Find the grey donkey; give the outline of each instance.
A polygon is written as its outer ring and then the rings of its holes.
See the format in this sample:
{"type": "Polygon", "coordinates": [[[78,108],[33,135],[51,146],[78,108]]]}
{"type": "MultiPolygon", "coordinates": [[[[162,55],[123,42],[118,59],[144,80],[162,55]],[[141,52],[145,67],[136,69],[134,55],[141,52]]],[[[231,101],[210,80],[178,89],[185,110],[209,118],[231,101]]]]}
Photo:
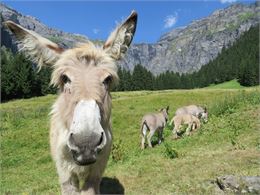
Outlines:
{"type": "Polygon", "coordinates": [[[158,143],[159,145],[162,141],[163,135],[163,130],[168,120],[168,116],[169,106],[166,107],[168,108],[163,108],[157,113],[152,113],[144,115],[142,119],[141,126],[141,138],[142,136],[141,143],[141,149],[144,149],[145,147],[145,141],[146,137],[147,134],[147,138],[148,146],[151,147],[152,147],[151,140],[152,137],[157,130],[158,134],[158,143]],[[147,133],[148,130],[149,132],[148,136],[147,133]]]}

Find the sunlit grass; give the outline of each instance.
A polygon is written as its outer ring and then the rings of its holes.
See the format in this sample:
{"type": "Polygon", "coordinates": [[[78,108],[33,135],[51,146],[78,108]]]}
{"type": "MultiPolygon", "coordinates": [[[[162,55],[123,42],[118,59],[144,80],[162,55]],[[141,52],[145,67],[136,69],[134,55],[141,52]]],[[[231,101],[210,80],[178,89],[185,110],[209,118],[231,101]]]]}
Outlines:
{"type": "MultiPolygon", "coordinates": [[[[180,90],[158,91],[124,92],[118,92],[112,93],[113,99],[112,120],[115,148],[112,153],[116,158],[111,156],[104,176],[111,178],[117,178],[123,187],[126,194],[164,194],[177,193],[200,194],[206,193],[211,194],[213,189],[209,181],[214,179],[218,176],[227,174],[242,175],[259,175],[259,152],[260,146],[258,132],[259,126],[259,113],[260,105],[255,90],[247,90],[243,92],[236,90],[211,90],[180,90]],[[178,107],[189,104],[197,104],[209,107],[210,121],[191,136],[176,140],[171,140],[171,127],[167,126],[164,132],[165,138],[164,142],[178,153],[178,157],[171,158],[165,154],[166,150],[165,144],[156,145],[151,149],[140,150],[140,121],[143,114],[157,110],[162,107],[170,106],[170,118],[178,107]],[[240,94],[246,94],[243,98],[240,94]]],[[[1,124],[0,128],[1,138],[1,194],[9,193],[42,194],[59,192],[59,185],[54,164],[50,158],[49,147],[49,112],[51,106],[57,96],[50,95],[43,97],[13,101],[0,105],[1,113],[1,124]]],[[[152,140],[156,144],[156,135],[152,140]]]]}
{"type": "Polygon", "coordinates": [[[235,79],[233,80],[218,84],[213,84],[208,87],[205,88],[212,89],[242,89],[246,87],[240,85],[238,81],[235,79]]]}

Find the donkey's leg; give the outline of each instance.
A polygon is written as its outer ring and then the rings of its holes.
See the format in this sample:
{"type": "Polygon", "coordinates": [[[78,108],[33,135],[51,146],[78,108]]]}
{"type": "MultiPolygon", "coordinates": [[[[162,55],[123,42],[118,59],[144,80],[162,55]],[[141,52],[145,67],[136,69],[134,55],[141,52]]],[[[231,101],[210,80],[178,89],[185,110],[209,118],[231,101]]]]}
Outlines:
{"type": "Polygon", "coordinates": [[[79,187],[79,181],[77,176],[73,174],[72,176],[71,174],[71,178],[70,176],[65,182],[64,180],[61,184],[61,187],[62,195],[78,195],[80,194],[79,187]]]}
{"type": "Polygon", "coordinates": [[[185,133],[188,137],[189,136],[192,128],[192,124],[194,123],[190,122],[188,125],[188,126],[185,133]]]}
{"type": "Polygon", "coordinates": [[[144,149],[145,147],[145,135],[142,134],[141,137],[142,135],[141,145],[141,149],[144,149]]]}
{"type": "Polygon", "coordinates": [[[161,129],[158,129],[158,144],[160,145],[162,141],[163,137],[163,128],[159,128],[161,129]]]}
{"type": "Polygon", "coordinates": [[[176,126],[175,126],[173,130],[173,138],[176,139],[178,138],[178,136],[177,132],[179,131],[176,126]]]}
{"type": "Polygon", "coordinates": [[[152,129],[150,129],[150,131],[147,137],[148,145],[150,147],[152,147],[151,140],[151,139],[154,134],[156,130],[152,129]]]}
{"type": "Polygon", "coordinates": [[[196,128],[196,123],[194,122],[192,122],[191,130],[194,131],[196,128]]]}
{"type": "Polygon", "coordinates": [[[145,147],[145,136],[146,138],[147,129],[146,125],[142,125],[141,134],[142,139],[141,140],[141,149],[144,149],[145,147]]]}
{"type": "Polygon", "coordinates": [[[62,195],[71,195],[69,194],[75,195],[79,195],[79,181],[78,176],[74,173],[70,172],[69,170],[62,166],[62,159],[58,159],[60,160],[56,161],[56,166],[59,177],[60,187],[61,185],[61,191],[62,195]]]}
{"type": "Polygon", "coordinates": [[[179,132],[180,126],[181,124],[179,122],[175,121],[174,124],[174,128],[172,134],[173,132],[173,138],[176,139],[178,138],[178,136],[177,132],[179,132]]]}
{"type": "Polygon", "coordinates": [[[95,180],[91,180],[86,182],[83,187],[81,193],[81,195],[91,195],[100,194],[100,185],[101,179],[97,179],[95,180]]]}

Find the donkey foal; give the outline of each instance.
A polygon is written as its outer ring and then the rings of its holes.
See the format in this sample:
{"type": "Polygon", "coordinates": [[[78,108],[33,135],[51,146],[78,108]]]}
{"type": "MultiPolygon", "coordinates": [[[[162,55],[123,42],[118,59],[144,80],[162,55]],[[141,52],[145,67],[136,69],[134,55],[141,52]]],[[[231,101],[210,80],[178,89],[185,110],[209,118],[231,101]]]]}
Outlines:
{"type": "Polygon", "coordinates": [[[178,138],[177,132],[178,133],[179,133],[181,125],[183,124],[187,124],[189,126],[186,129],[185,133],[186,135],[190,135],[190,132],[193,130],[200,128],[200,121],[197,117],[190,114],[181,114],[174,116],[170,122],[171,125],[174,121],[174,125],[173,134],[174,138],[178,138]]]}

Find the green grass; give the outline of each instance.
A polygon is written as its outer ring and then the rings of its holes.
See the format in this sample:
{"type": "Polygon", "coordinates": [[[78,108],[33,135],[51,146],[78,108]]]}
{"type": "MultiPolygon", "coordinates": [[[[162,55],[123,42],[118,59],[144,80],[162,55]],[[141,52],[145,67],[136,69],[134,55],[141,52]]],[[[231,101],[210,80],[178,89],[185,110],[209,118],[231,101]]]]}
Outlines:
{"type": "MultiPolygon", "coordinates": [[[[219,176],[228,174],[241,175],[259,175],[259,153],[260,147],[259,136],[259,113],[260,109],[259,90],[249,88],[242,91],[238,90],[209,89],[189,90],[180,90],[128,92],[119,92],[113,93],[112,121],[114,138],[114,148],[112,152],[104,175],[105,179],[102,186],[102,192],[109,193],[123,192],[127,194],[170,194],[174,193],[201,194],[213,194],[213,187],[209,182],[219,176]],[[164,132],[165,139],[164,144],[156,145],[151,149],[140,150],[140,121],[143,114],[154,111],[161,107],[170,106],[170,118],[177,108],[189,104],[197,104],[209,107],[209,122],[203,125],[202,128],[189,137],[184,136],[177,140],[172,140],[171,127],[167,126],[164,132]]],[[[50,157],[48,136],[49,126],[49,112],[51,106],[57,96],[49,95],[50,96],[8,102],[1,105],[1,124],[0,128],[1,138],[1,178],[0,189],[1,194],[55,194],[59,193],[58,179],[54,164],[50,157]]],[[[156,144],[156,135],[152,140],[156,144]]]]}
{"type": "Polygon", "coordinates": [[[246,87],[241,86],[238,82],[237,80],[230,80],[232,81],[228,81],[223,83],[217,84],[213,84],[208,87],[205,88],[209,89],[242,89],[246,87]]]}

